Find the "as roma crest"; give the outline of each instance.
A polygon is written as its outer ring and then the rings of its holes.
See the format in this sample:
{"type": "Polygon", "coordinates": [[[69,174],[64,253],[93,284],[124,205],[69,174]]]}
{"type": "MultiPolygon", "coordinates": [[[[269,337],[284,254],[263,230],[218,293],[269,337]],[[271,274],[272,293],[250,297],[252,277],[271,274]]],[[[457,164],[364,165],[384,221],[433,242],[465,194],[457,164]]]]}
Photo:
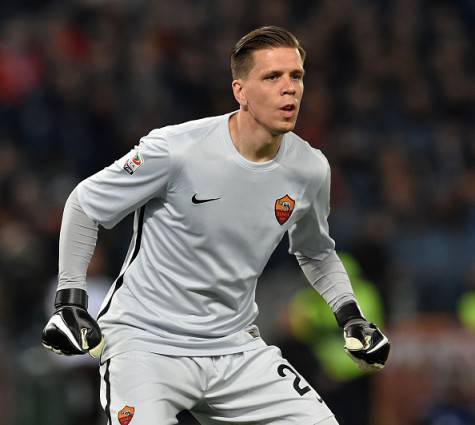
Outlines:
{"type": "Polygon", "coordinates": [[[123,409],[118,412],[118,419],[121,425],[128,425],[131,421],[133,417],[136,408],[125,405],[123,409]]]}
{"type": "Polygon", "coordinates": [[[291,215],[294,209],[295,205],[295,201],[287,194],[281,198],[280,198],[275,201],[275,214],[276,218],[280,225],[282,225],[287,222],[291,215]]]}

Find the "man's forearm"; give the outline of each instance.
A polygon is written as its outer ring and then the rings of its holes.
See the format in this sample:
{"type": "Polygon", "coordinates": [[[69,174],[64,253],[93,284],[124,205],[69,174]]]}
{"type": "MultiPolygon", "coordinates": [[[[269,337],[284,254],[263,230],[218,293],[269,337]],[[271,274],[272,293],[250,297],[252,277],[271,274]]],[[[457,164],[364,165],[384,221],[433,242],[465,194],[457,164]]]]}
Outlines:
{"type": "Polygon", "coordinates": [[[65,205],[61,228],[59,244],[59,275],[58,290],[70,288],[75,288],[86,289],[86,273],[94,251],[96,244],[98,232],[98,225],[87,216],[80,205],[78,198],[76,188],[69,197],[65,205]]]}
{"type": "Polygon", "coordinates": [[[334,251],[322,260],[316,260],[299,255],[296,256],[299,264],[310,283],[320,294],[328,304],[334,313],[342,307],[342,306],[351,302],[356,302],[353,290],[347,273],[341,261],[334,251]]]}

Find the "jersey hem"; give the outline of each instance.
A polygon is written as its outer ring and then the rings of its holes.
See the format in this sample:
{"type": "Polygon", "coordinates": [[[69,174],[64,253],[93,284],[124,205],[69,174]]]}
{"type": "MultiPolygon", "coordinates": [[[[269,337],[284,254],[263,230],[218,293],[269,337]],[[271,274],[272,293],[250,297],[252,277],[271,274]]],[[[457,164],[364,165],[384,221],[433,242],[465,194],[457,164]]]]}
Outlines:
{"type": "Polygon", "coordinates": [[[323,423],[329,420],[330,419],[334,418],[336,419],[334,414],[331,415],[325,418],[320,420],[317,422],[313,422],[310,424],[309,422],[309,425],[318,425],[323,423]]]}
{"type": "Polygon", "coordinates": [[[143,345],[128,342],[127,344],[122,345],[117,345],[113,348],[107,349],[107,345],[101,357],[100,363],[103,364],[108,360],[116,356],[127,352],[138,351],[148,352],[170,356],[187,357],[205,357],[225,355],[250,351],[269,345],[260,337],[259,337],[246,344],[239,346],[235,346],[211,349],[201,348],[190,348],[180,347],[163,344],[152,344],[154,345],[142,344],[143,345]]]}

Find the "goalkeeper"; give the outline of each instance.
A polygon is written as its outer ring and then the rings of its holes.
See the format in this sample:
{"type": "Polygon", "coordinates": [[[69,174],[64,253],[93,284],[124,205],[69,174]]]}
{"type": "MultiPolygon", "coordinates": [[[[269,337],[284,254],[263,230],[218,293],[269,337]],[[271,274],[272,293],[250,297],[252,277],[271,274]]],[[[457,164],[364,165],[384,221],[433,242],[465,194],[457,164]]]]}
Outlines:
{"type": "Polygon", "coordinates": [[[78,185],[69,197],[64,210],[59,247],[59,282],[55,300],[56,311],[43,330],[42,345],[60,354],[89,354],[100,359],[101,401],[110,425],[177,424],[176,414],[189,409],[201,424],[263,424],[336,425],[338,421],[313,387],[283,358],[278,348],[266,344],[254,322],[258,313],[255,297],[256,283],[270,256],[286,233],[290,239],[290,252],[296,256],[309,281],[327,302],[344,332],[345,349],[362,368],[382,369],[389,353],[389,341],[375,325],[366,321],[356,302],[348,276],[334,250],[335,246],[328,229],[330,168],[325,156],[293,133],[303,93],[305,52],[293,34],[279,27],[261,27],[239,39],[231,54],[232,90],[239,107],[238,111],[151,131],[131,152],[78,185]],[[99,225],[110,229],[133,211],[135,215],[133,239],[121,270],[104,301],[96,321],[87,312],[86,271],[96,243],[99,225]]]}

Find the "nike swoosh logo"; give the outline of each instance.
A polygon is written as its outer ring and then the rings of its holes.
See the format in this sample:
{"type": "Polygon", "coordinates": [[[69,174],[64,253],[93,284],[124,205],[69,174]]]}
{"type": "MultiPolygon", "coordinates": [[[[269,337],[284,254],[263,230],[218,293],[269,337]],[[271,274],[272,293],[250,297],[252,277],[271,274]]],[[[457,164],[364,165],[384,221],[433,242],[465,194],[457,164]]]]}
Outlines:
{"type": "Polygon", "coordinates": [[[204,203],[221,199],[221,198],[202,199],[197,199],[196,196],[197,194],[195,193],[192,198],[192,203],[195,204],[199,204],[204,203]]]}
{"type": "Polygon", "coordinates": [[[65,335],[68,339],[79,351],[83,350],[80,346],[78,342],[70,329],[64,321],[65,320],[58,315],[60,314],[54,314],[48,323],[48,325],[51,324],[55,325],[56,328],[65,335]]]}
{"type": "Polygon", "coordinates": [[[384,338],[374,347],[370,350],[367,351],[367,354],[370,354],[376,351],[389,342],[386,336],[384,336],[384,338]]]}

